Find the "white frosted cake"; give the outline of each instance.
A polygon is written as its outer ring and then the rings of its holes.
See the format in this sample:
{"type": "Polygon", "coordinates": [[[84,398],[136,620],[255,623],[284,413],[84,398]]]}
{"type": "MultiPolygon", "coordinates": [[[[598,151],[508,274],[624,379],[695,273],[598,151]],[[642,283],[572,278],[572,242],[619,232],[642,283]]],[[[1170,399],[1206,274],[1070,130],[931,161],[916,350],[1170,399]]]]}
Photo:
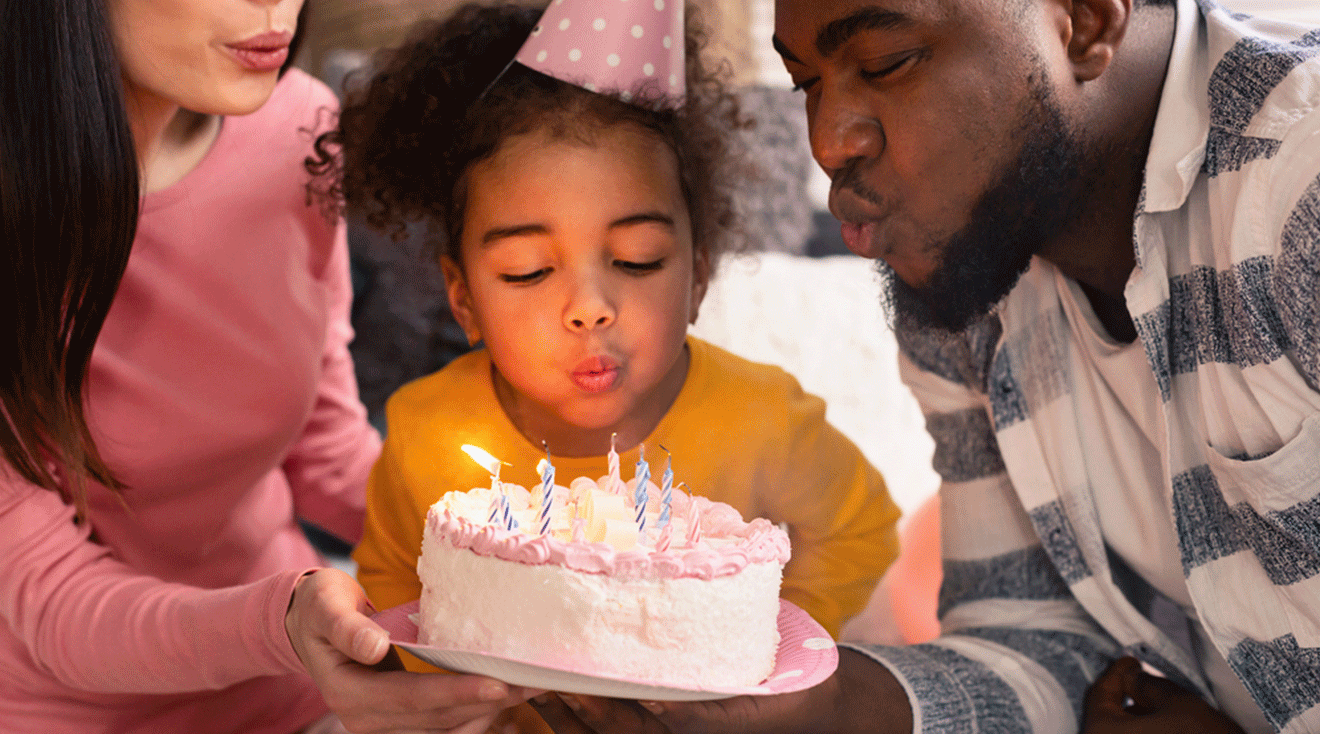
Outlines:
{"type": "Polygon", "coordinates": [[[785,532],[762,518],[745,523],[735,508],[674,490],[666,529],[659,529],[662,501],[654,484],[650,484],[644,525],[637,522],[632,485],[615,484],[616,493],[599,488],[610,484],[579,477],[568,487],[554,486],[546,534],[542,534],[542,491],[503,484],[515,530],[504,518],[498,495],[488,488],[449,492],[429,509],[418,570],[422,585],[418,643],[499,656],[566,670],[686,688],[708,689],[758,685],[773,671],[779,639],[777,620],[782,569],[789,557],[789,540],[785,532]]]}

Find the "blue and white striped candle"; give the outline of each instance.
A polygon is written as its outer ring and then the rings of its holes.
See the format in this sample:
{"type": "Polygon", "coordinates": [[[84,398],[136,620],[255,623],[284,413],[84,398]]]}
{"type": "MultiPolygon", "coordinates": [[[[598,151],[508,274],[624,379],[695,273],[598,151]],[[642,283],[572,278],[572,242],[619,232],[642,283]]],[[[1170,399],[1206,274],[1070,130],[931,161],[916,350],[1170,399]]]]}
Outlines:
{"type": "Polygon", "coordinates": [[[657,524],[657,528],[662,529],[669,524],[671,515],[672,491],[673,480],[672,463],[672,455],[662,444],[660,448],[666,452],[667,456],[666,468],[662,475],[661,488],[661,507],[657,524]]]}
{"type": "Polygon", "coordinates": [[[644,445],[639,445],[639,458],[635,466],[635,481],[634,495],[636,514],[636,521],[638,525],[639,532],[645,530],[645,515],[648,498],[647,484],[649,483],[650,475],[649,467],[644,457],[644,445]]]}
{"type": "Polygon", "coordinates": [[[501,498],[502,514],[506,530],[513,531],[519,527],[517,520],[512,516],[511,507],[507,493],[501,493],[501,498]]]}
{"type": "Polygon", "coordinates": [[[551,456],[547,444],[543,441],[546,451],[546,458],[540,462],[537,468],[542,481],[542,496],[539,514],[539,535],[547,535],[550,522],[554,490],[555,469],[551,461],[551,456]]]}

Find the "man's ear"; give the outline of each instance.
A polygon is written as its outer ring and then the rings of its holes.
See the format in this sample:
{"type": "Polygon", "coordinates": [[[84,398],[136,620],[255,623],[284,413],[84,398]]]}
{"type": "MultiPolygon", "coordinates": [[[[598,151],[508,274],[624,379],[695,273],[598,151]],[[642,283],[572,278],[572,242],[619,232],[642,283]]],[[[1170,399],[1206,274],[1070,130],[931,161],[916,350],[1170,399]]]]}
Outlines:
{"type": "Polygon", "coordinates": [[[699,309],[707,290],[712,273],[711,260],[709,253],[704,250],[698,250],[694,254],[692,290],[691,294],[689,323],[694,324],[698,318],[699,309]]]}
{"type": "Polygon", "coordinates": [[[1095,80],[1108,69],[1122,41],[1131,18],[1133,0],[1072,0],[1070,34],[1066,39],[1068,56],[1076,81],[1083,82],[1095,80]]]}
{"type": "Polygon", "coordinates": [[[481,340],[481,335],[474,313],[470,291],[466,282],[461,266],[449,256],[442,256],[439,261],[445,281],[446,290],[451,311],[456,321],[463,330],[470,346],[481,340]]]}

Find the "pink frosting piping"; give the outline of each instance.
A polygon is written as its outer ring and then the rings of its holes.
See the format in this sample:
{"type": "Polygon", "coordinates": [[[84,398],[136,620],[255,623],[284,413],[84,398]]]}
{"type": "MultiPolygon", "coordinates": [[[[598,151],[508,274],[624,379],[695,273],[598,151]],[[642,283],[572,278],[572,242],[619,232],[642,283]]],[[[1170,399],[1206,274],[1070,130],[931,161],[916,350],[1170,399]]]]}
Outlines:
{"type": "Polygon", "coordinates": [[[710,513],[703,518],[702,531],[705,538],[738,538],[740,542],[721,547],[712,547],[703,543],[694,548],[674,548],[661,552],[642,547],[620,552],[607,543],[567,542],[548,536],[534,536],[482,523],[474,523],[445,509],[438,512],[433,508],[428,514],[430,529],[460,549],[468,548],[477,554],[530,565],[555,564],[586,573],[640,577],[674,578],[691,577],[706,580],[739,572],[749,564],[776,562],[783,566],[790,558],[790,544],[786,533],[762,517],[744,524],[736,511],[710,513]]]}

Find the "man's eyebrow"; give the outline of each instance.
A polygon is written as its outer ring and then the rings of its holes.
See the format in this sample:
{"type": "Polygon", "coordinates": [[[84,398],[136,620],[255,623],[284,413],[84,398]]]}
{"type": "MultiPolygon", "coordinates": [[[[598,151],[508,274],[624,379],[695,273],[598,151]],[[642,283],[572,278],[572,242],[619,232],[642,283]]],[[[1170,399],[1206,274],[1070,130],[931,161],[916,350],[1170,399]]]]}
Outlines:
{"type": "Polygon", "coordinates": [[[815,43],[818,53],[823,57],[830,57],[854,35],[864,30],[887,30],[912,24],[912,18],[906,14],[872,6],[862,8],[846,16],[830,22],[817,34],[815,43]]]}

